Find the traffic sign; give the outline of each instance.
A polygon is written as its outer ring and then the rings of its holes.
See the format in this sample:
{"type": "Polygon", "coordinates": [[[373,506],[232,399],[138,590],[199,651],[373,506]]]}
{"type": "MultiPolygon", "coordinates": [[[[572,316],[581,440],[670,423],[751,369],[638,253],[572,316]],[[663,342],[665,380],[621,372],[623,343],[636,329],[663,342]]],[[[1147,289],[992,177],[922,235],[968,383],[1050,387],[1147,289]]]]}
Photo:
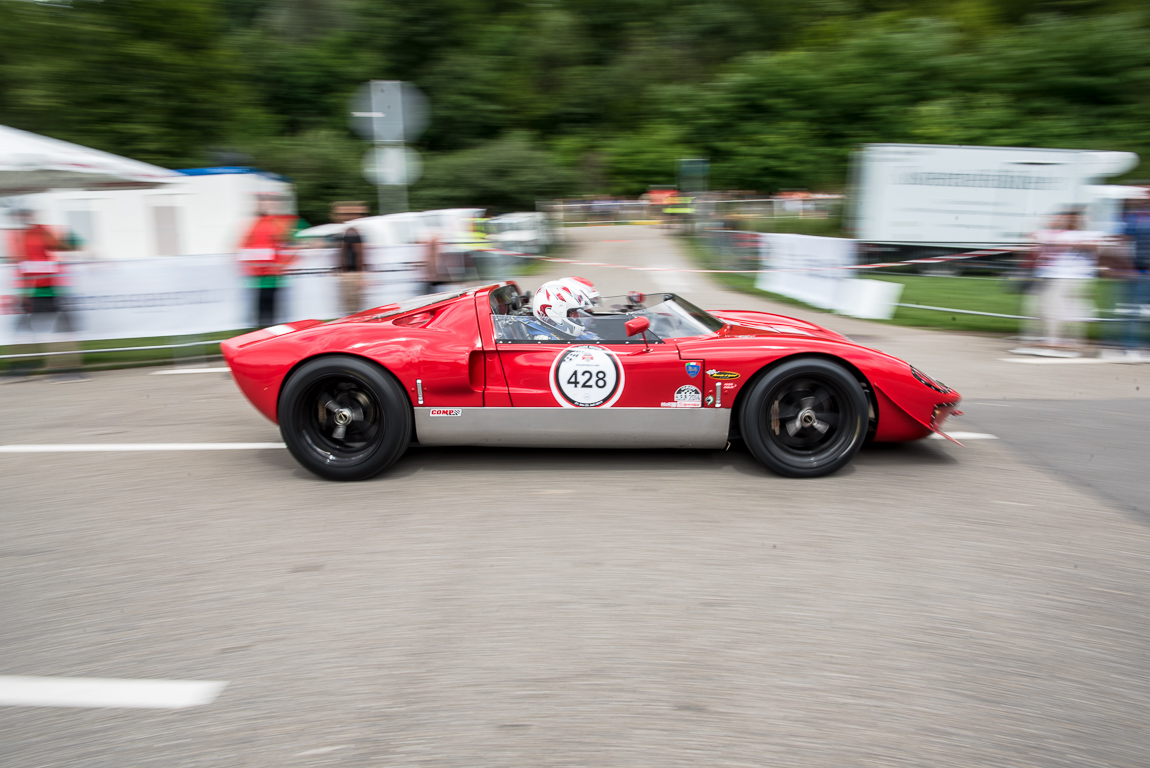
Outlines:
{"type": "Polygon", "coordinates": [[[351,101],[351,128],[363,138],[375,142],[411,142],[425,131],[428,119],[427,99],[421,91],[412,84],[400,81],[369,81],[358,88],[351,101]]]}

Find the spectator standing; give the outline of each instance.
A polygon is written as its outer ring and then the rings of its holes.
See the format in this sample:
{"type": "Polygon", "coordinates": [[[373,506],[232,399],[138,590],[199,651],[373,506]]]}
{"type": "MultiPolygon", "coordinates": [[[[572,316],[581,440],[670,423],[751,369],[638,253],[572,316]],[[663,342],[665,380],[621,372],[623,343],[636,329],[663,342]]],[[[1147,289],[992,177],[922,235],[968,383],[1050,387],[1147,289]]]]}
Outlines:
{"type": "Polygon", "coordinates": [[[1124,218],[1123,234],[1129,243],[1131,267],[1125,276],[1123,296],[1127,311],[1123,340],[1126,357],[1133,359],[1145,359],[1142,349],[1146,343],[1147,328],[1150,324],[1150,197],[1133,200],[1124,218]]]}
{"type": "Polygon", "coordinates": [[[448,257],[444,250],[439,230],[432,229],[427,232],[427,236],[424,242],[424,260],[428,293],[436,293],[446,290],[453,280],[447,263],[448,257]]]}
{"type": "Polygon", "coordinates": [[[243,239],[238,256],[243,272],[254,292],[254,306],[256,322],[259,327],[274,325],[277,317],[279,292],[284,282],[284,274],[293,257],[293,253],[289,246],[295,222],[295,216],[276,213],[276,197],[269,195],[259,197],[257,204],[257,217],[243,239]]]}
{"type": "Polygon", "coordinates": [[[1035,274],[1038,281],[1037,310],[1041,320],[1042,338],[1038,349],[1026,351],[1052,356],[1078,357],[1081,353],[1078,347],[1081,335],[1076,326],[1092,315],[1092,309],[1086,298],[1086,291],[1096,271],[1098,251],[1103,238],[1103,233],[1083,230],[1081,213],[1075,209],[1057,216],[1051,229],[1040,231],[1033,236],[1039,248],[1035,274]]]}
{"type": "MultiPolygon", "coordinates": [[[[34,213],[28,209],[18,209],[15,215],[19,227],[13,234],[13,257],[22,294],[23,304],[23,317],[18,326],[29,331],[47,330],[69,332],[76,330],[70,314],[61,303],[65,277],[63,268],[57,256],[58,252],[74,250],[73,245],[64,242],[46,226],[36,222],[34,213]]],[[[47,358],[47,369],[66,372],[82,366],[79,354],[55,355],[47,358]]],[[[68,340],[60,344],[58,349],[48,351],[71,352],[76,350],[76,341],[68,340]]],[[[86,377],[78,373],[68,373],[62,380],[81,380],[86,377]]]]}
{"type": "Polygon", "coordinates": [[[58,238],[48,227],[35,222],[35,215],[31,210],[21,209],[16,212],[16,218],[20,226],[15,235],[14,259],[17,263],[17,271],[24,299],[24,310],[29,330],[40,326],[39,319],[51,316],[54,330],[73,331],[68,314],[63,309],[60,301],[63,284],[63,269],[55,253],[73,249],[58,238]]]}
{"type": "MultiPolygon", "coordinates": [[[[348,226],[336,239],[339,251],[338,259],[339,263],[341,306],[343,314],[348,315],[358,312],[362,309],[365,277],[367,269],[364,238],[361,232],[354,226],[348,226]]],[[[339,202],[332,205],[332,221],[341,224],[365,217],[369,211],[363,202],[339,202]]]]}

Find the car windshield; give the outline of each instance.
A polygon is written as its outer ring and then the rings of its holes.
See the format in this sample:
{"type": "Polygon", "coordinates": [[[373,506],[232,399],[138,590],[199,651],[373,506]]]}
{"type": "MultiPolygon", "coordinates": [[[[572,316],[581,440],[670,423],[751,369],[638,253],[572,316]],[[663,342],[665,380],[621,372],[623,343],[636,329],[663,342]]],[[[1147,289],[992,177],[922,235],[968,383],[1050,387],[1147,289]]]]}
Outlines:
{"type": "Polygon", "coordinates": [[[647,318],[650,323],[650,331],[660,338],[679,338],[705,336],[716,332],[724,326],[723,322],[675,294],[661,293],[657,294],[604,297],[600,302],[600,307],[647,318]]]}

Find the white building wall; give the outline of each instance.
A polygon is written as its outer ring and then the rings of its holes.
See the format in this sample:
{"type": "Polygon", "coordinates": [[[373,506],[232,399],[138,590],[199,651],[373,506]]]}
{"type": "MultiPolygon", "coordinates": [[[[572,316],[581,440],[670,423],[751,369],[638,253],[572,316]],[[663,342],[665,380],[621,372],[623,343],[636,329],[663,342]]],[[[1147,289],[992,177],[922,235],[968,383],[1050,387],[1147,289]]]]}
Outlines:
{"type": "MultiPolygon", "coordinates": [[[[116,260],[234,253],[241,238],[254,218],[258,193],[274,192],[288,196],[290,209],[294,211],[291,184],[257,173],[221,173],[188,176],[159,188],[143,190],[93,191],[57,191],[22,197],[20,204],[35,210],[41,223],[78,234],[84,242],[82,257],[103,260],[116,260]]],[[[0,227],[14,226],[0,218],[0,227]]]]}

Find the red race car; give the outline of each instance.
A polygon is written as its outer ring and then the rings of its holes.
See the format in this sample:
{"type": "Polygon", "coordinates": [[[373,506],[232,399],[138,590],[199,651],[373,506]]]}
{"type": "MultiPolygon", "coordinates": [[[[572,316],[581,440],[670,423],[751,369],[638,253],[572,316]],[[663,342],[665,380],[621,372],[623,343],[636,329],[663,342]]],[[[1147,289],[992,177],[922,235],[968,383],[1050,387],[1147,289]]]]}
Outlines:
{"type": "Polygon", "coordinates": [[[409,445],[583,448],[669,448],[720,449],[740,438],[759,461],[779,474],[796,477],[824,476],[847,464],[865,441],[912,441],[940,431],[945,418],[958,413],[959,394],[898,359],[854,343],[834,331],[793,318],[754,311],[705,312],[673,293],[602,298],[584,279],[568,278],[546,284],[531,298],[510,281],[459,292],[426,295],[329,322],[306,320],[259,330],[222,342],[222,351],[240,389],[263,415],[279,425],[288,449],[303,466],[326,479],[357,480],[373,476],[399,459],[409,445]]]}

